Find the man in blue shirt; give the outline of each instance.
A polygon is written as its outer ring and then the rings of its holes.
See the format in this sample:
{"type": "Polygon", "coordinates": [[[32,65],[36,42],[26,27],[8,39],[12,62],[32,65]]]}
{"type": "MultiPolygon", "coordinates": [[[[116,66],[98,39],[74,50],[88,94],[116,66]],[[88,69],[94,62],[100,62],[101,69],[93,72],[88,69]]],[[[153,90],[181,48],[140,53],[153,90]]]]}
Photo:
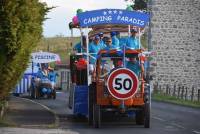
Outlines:
{"type": "Polygon", "coordinates": [[[51,83],[53,89],[54,89],[56,82],[56,80],[58,75],[54,70],[54,69],[49,67],[49,70],[48,77],[51,83]]]}
{"type": "Polygon", "coordinates": [[[129,60],[128,62],[127,60],[126,67],[131,70],[139,77],[139,76],[141,72],[141,76],[143,76],[144,68],[143,63],[139,63],[139,62],[136,57],[132,57],[134,58],[129,58],[129,60]]]}
{"type": "Polygon", "coordinates": [[[101,32],[98,34],[100,38],[100,44],[105,47],[106,46],[104,40],[103,41],[104,36],[103,32],[101,32]]]}
{"type": "Polygon", "coordinates": [[[120,48],[119,44],[119,40],[116,35],[116,32],[111,32],[110,35],[111,33],[112,43],[115,48],[120,48]]]}
{"type": "Polygon", "coordinates": [[[100,37],[97,35],[96,35],[93,41],[93,43],[92,41],[89,45],[89,53],[91,53],[90,56],[91,54],[90,58],[90,62],[89,60],[90,64],[95,64],[96,62],[96,57],[99,51],[105,47],[101,45],[103,44],[100,43],[100,37]]]}
{"type": "Polygon", "coordinates": [[[120,31],[119,33],[117,30],[116,35],[119,40],[119,43],[120,47],[121,47],[126,44],[127,37],[126,39],[126,37],[121,37],[120,35],[120,31]]]}
{"type": "Polygon", "coordinates": [[[126,42],[126,47],[129,49],[140,49],[140,46],[139,41],[136,37],[137,31],[134,29],[132,29],[131,32],[131,36],[129,37],[128,38],[126,42]]]}
{"type": "Polygon", "coordinates": [[[115,49],[117,48],[112,44],[112,39],[109,37],[107,37],[105,42],[106,46],[104,49],[104,50],[108,50],[115,49]]]}
{"type": "Polygon", "coordinates": [[[81,47],[81,42],[77,43],[74,47],[73,49],[77,52],[76,53],[86,52],[86,37],[84,36],[82,36],[82,43],[83,43],[81,47]]]}

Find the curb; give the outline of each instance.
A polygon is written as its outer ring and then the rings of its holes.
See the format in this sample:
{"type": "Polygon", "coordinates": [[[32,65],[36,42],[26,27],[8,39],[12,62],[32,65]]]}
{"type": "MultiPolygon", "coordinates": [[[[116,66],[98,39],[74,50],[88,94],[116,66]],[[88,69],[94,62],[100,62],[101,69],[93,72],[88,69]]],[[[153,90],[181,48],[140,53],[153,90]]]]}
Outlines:
{"type": "MultiPolygon", "coordinates": [[[[26,100],[26,101],[29,101],[38,105],[42,106],[45,109],[51,113],[54,114],[54,117],[55,117],[55,127],[58,127],[59,126],[59,117],[57,116],[56,112],[55,112],[46,106],[38,102],[31,100],[31,99],[27,99],[27,98],[20,98],[20,97],[16,97],[16,98],[19,98],[19,99],[26,100]]],[[[23,125],[23,126],[28,126],[31,127],[31,125],[23,125]]],[[[44,125],[44,128],[45,126],[49,126],[49,125],[44,125]]],[[[37,127],[35,125],[33,127],[37,127]]],[[[39,126],[41,126],[40,124],[39,126]]],[[[15,96],[14,96],[15,97],[15,96]]]]}

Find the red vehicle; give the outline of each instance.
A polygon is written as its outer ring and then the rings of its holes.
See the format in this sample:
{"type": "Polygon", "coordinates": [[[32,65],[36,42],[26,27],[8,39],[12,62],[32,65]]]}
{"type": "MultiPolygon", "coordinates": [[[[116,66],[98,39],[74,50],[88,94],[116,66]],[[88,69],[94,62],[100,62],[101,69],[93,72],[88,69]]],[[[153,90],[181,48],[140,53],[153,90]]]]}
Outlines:
{"type": "Polygon", "coordinates": [[[125,50],[124,53],[120,50],[112,50],[108,52],[103,50],[99,52],[96,67],[95,73],[94,74],[92,83],[89,87],[89,108],[90,123],[94,125],[96,128],[100,127],[101,121],[101,117],[102,111],[106,111],[117,112],[123,114],[125,114],[131,111],[135,112],[136,116],[135,115],[136,124],[140,125],[144,125],[145,129],[150,127],[150,89],[148,85],[145,81],[143,75],[137,76],[133,71],[129,69],[124,66],[122,66],[123,62],[127,62],[126,59],[133,57],[138,57],[137,60],[141,62],[142,58],[137,56],[143,52],[140,50],[125,50]]]}

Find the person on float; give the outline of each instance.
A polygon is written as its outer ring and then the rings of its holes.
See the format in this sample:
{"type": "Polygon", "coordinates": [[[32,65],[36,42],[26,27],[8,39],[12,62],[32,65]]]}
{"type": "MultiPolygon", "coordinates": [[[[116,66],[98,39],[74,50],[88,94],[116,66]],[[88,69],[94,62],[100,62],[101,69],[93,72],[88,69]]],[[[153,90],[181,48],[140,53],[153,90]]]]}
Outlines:
{"type": "Polygon", "coordinates": [[[104,40],[104,36],[103,32],[101,32],[98,34],[100,38],[100,44],[105,47],[106,46],[104,40]]]}
{"type": "Polygon", "coordinates": [[[131,32],[131,36],[127,38],[126,43],[126,48],[129,49],[140,49],[141,47],[141,46],[137,37],[136,38],[137,32],[137,30],[136,29],[132,29],[131,32]]]}
{"type": "Polygon", "coordinates": [[[143,62],[139,62],[139,58],[137,58],[136,56],[134,57],[129,58],[129,61],[126,61],[126,67],[134,72],[138,77],[139,78],[143,78],[144,72],[144,63],[143,62]]]}
{"type": "Polygon", "coordinates": [[[78,42],[73,48],[73,50],[77,53],[86,52],[86,36],[82,36],[82,43],[83,43],[81,46],[81,42],[78,42]]]}
{"type": "Polygon", "coordinates": [[[99,35],[97,35],[93,38],[95,39],[89,44],[89,52],[90,54],[89,59],[90,69],[89,67],[90,72],[93,72],[94,70],[94,66],[96,63],[96,57],[99,51],[105,47],[100,43],[100,39],[99,35]]]}
{"type": "Polygon", "coordinates": [[[120,36],[120,32],[117,31],[116,33],[116,37],[119,39],[119,43],[120,47],[121,47],[126,44],[126,40],[128,39],[120,36]]]}
{"type": "Polygon", "coordinates": [[[112,41],[113,46],[115,46],[115,48],[120,48],[119,40],[116,35],[116,32],[111,32],[110,35],[111,35],[112,41]]]}

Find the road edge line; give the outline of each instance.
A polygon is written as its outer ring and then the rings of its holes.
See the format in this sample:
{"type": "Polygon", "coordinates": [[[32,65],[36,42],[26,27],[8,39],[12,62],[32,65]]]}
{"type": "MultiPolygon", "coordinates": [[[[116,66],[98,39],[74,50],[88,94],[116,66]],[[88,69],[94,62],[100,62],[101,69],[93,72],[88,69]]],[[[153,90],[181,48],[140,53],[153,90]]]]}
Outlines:
{"type": "Polygon", "coordinates": [[[40,103],[33,100],[26,98],[24,98],[13,96],[20,99],[26,100],[39,105],[43,107],[45,109],[53,114],[54,114],[55,120],[55,127],[58,127],[59,125],[59,118],[57,114],[55,113],[57,112],[55,112],[48,107],[40,103]]]}

